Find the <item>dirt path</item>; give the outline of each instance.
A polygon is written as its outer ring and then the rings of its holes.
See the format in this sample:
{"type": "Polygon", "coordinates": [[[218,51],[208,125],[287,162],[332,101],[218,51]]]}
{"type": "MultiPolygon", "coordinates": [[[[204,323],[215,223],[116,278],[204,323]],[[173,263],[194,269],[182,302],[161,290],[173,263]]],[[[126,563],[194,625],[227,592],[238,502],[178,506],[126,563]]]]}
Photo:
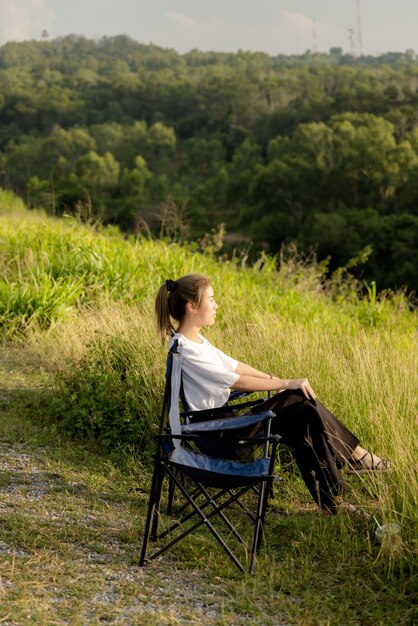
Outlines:
{"type": "MultiPolygon", "coordinates": [[[[136,488],[134,479],[125,478],[107,459],[91,459],[85,450],[45,444],[49,435],[27,420],[20,422],[15,407],[36,395],[36,389],[45,382],[45,374],[26,361],[22,364],[20,351],[2,349],[0,358],[0,623],[11,626],[27,624],[122,624],[222,624],[223,593],[218,582],[205,580],[204,572],[188,568],[180,569],[170,555],[143,568],[137,564],[146,495],[136,488]]],[[[227,621],[238,625],[240,620],[227,621]]]]}
{"type": "Polygon", "coordinates": [[[165,623],[217,623],[219,616],[219,605],[215,597],[215,591],[202,583],[200,571],[178,570],[168,558],[144,568],[133,563],[137,557],[138,544],[132,540],[132,519],[123,500],[93,490],[81,482],[72,481],[57,473],[47,470],[48,463],[40,462],[39,457],[17,444],[12,447],[6,442],[0,441],[0,474],[1,490],[0,513],[1,525],[6,531],[0,541],[0,556],[3,561],[0,592],[1,604],[0,617],[3,624],[24,623],[8,618],[8,597],[10,602],[10,615],[23,613],[17,609],[20,603],[25,610],[28,622],[36,623],[41,616],[39,605],[44,604],[42,619],[48,618],[48,623],[76,623],[91,624],[102,621],[120,624],[165,623]],[[79,611],[73,611],[74,593],[80,603],[79,611]],[[25,591],[20,599],[19,584],[25,591]],[[36,601],[31,602],[31,593],[36,601]]]}

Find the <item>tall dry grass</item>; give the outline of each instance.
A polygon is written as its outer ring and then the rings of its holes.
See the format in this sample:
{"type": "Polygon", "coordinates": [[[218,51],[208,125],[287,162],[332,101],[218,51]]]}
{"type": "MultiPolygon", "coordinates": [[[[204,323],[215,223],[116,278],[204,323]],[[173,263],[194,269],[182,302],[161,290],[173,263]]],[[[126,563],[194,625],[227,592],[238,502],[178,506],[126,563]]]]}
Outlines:
{"type": "MultiPolygon", "coordinates": [[[[417,497],[418,493],[416,417],[417,413],[417,350],[413,348],[414,331],[398,332],[395,327],[385,332],[381,329],[340,326],[336,312],[333,322],[327,311],[327,325],[321,325],[321,313],[308,319],[267,312],[260,307],[249,316],[244,301],[229,312],[224,310],[219,323],[205,333],[214,343],[240,360],[283,377],[308,377],[320,400],[338,416],[360,438],[362,445],[391,460],[394,469],[390,474],[353,477],[349,482],[351,501],[360,505],[366,513],[377,518],[379,523],[398,522],[403,530],[406,555],[411,555],[414,549],[418,518],[417,497]]],[[[63,413],[71,420],[73,433],[94,437],[113,448],[118,442],[141,443],[143,457],[149,457],[150,445],[157,426],[164,377],[165,351],[158,342],[149,306],[116,305],[87,313],[55,329],[49,336],[37,334],[31,340],[45,356],[47,367],[56,371],[60,401],[55,407],[57,420],[63,413]],[[102,406],[112,407],[106,418],[101,417],[102,406]],[[86,366],[93,354],[96,366],[89,370],[86,366]],[[83,417],[80,407],[90,410],[83,417]]],[[[221,311],[227,306],[220,300],[221,311]]]]}

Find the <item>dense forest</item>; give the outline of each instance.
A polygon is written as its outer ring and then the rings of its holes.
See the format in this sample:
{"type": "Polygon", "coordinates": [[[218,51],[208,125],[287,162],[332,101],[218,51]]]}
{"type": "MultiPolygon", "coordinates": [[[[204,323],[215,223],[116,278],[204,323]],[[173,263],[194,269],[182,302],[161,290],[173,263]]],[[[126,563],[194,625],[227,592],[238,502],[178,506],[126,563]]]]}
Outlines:
{"type": "Polygon", "coordinates": [[[143,231],[196,241],[225,224],[225,249],[277,252],[283,244],[295,243],[300,250],[316,249],[319,259],[330,257],[330,268],[353,264],[361,257],[363,278],[377,281],[378,288],[407,286],[416,290],[418,286],[418,62],[413,51],[355,59],[336,47],[327,54],[306,54],[295,57],[244,52],[226,54],[194,50],[182,56],[173,50],[140,44],[124,36],[94,40],[71,36],[51,41],[5,44],[0,50],[0,186],[14,190],[33,206],[41,206],[53,214],[76,213],[81,217],[119,225],[126,233],[143,231]]]}

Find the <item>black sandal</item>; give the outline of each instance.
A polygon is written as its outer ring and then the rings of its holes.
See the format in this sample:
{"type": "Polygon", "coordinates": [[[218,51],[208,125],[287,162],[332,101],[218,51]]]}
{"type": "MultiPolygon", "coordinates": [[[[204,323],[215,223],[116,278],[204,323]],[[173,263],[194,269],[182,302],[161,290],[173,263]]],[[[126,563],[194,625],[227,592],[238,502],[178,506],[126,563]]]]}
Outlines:
{"type": "Polygon", "coordinates": [[[390,462],[384,459],[379,458],[379,460],[376,464],[374,461],[374,456],[371,452],[367,451],[361,458],[356,460],[352,459],[348,460],[349,467],[346,469],[347,473],[362,473],[379,472],[383,472],[390,471],[391,467],[390,462]],[[365,466],[363,460],[370,454],[371,463],[370,467],[365,466]]]}

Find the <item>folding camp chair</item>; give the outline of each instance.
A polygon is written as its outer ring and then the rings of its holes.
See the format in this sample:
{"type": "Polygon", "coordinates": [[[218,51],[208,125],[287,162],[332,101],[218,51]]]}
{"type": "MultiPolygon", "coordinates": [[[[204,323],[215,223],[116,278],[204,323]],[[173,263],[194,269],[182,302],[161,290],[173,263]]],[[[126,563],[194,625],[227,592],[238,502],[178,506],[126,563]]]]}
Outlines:
{"type": "Polygon", "coordinates": [[[274,412],[262,410],[262,399],[203,411],[179,411],[179,398],[181,394],[181,358],[175,341],[167,357],[166,383],[149,502],[140,560],[140,565],[161,555],[203,525],[210,531],[232,561],[243,572],[247,571],[236,553],[240,544],[249,558],[249,573],[254,572],[255,558],[260,548],[269,492],[275,479],[274,470],[276,451],[280,436],[270,434],[270,425],[274,412]],[[177,512],[179,518],[159,533],[159,524],[163,515],[160,506],[163,483],[167,477],[169,482],[168,513],[172,513],[173,486],[182,497],[184,502],[177,512]],[[239,510],[247,514],[252,530],[250,539],[245,541],[231,520],[230,512],[234,504],[239,505],[239,510]],[[251,491],[256,493],[254,513],[243,499],[244,494],[251,491]],[[158,543],[158,547],[147,557],[148,539],[158,543]],[[234,540],[234,552],[226,542],[225,531],[229,540],[234,540]]]}

